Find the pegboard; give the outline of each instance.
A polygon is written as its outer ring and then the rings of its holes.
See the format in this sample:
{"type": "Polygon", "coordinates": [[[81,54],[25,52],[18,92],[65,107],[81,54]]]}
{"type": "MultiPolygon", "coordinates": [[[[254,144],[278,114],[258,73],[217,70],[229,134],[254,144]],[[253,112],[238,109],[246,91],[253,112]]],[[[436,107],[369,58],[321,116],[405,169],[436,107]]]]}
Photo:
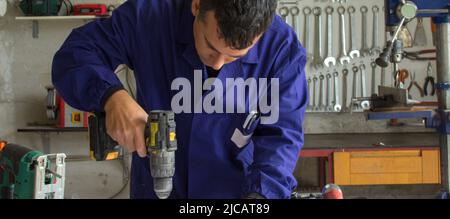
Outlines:
{"type": "MultiPolygon", "coordinates": [[[[362,97],[362,87],[360,66],[365,65],[365,96],[371,96],[373,87],[374,93],[378,93],[378,87],[381,83],[382,69],[377,65],[373,71],[371,63],[378,57],[379,52],[354,58],[348,63],[340,64],[339,58],[343,52],[340,46],[341,40],[340,23],[341,17],[338,13],[338,8],[342,6],[345,10],[344,17],[346,51],[348,55],[351,50],[351,36],[356,48],[361,51],[364,46],[363,37],[363,22],[365,25],[368,48],[372,48],[374,35],[378,38],[377,45],[383,50],[386,41],[390,39],[390,34],[386,32],[384,14],[384,0],[341,0],[281,0],[278,5],[277,14],[283,17],[297,34],[298,38],[307,51],[308,55],[308,62],[306,68],[306,76],[309,83],[309,105],[307,111],[313,113],[317,112],[346,113],[350,112],[353,87],[354,72],[351,70],[356,66],[359,70],[356,79],[356,97],[362,97]],[[314,61],[315,45],[317,37],[315,29],[316,17],[312,12],[309,16],[310,27],[306,27],[308,16],[304,14],[308,7],[312,11],[317,7],[321,9],[321,26],[322,36],[321,40],[322,48],[322,58],[327,57],[327,20],[326,9],[329,5],[334,10],[331,15],[332,33],[332,56],[337,59],[335,66],[325,67],[316,67],[314,61]],[[342,109],[338,111],[332,109],[334,104],[334,87],[333,72],[338,72],[337,82],[339,93],[338,104],[342,105],[342,109]],[[331,75],[329,88],[331,92],[328,103],[326,101],[327,92],[324,88],[321,100],[319,96],[320,82],[320,75],[324,75],[323,86],[327,88],[327,75],[331,75]],[[351,6],[356,9],[352,15],[354,24],[352,29],[354,34],[350,36],[350,18],[348,10],[351,6]],[[377,15],[378,28],[374,31],[374,13],[371,8],[378,7],[379,11],[377,15]],[[344,69],[348,70],[347,81],[347,88],[343,90],[344,79],[343,74],[344,69]],[[361,10],[362,7],[367,7],[368,11],[364,22],[361,10]],[[287,8],[289,12],[286,18],[282,16],[287,8]],[[320,100],[323,101],[323,107],[317,109],[320,100]],[[317,79],[315,92],[313,92],[315,76],[317,79]],[[291,14],[298,11],[297,17],[291,14]],[[316,107],[312,106],[315,98],[316,107]],[[374,81],[376,86],[372,86],[374,81]]],[[[430,61],[416,61],[404,59],[399,65],[400,69],[407,69],[411,75],[406,79],[405,87],[410,86],[411,76],[415,72],[415,79],[422,89],[427,75],[427,68],[430,61]]],[[[435,49],[431,29],[431,19],[423,18],[426,40],[421,46],[415,46],[404,49],[409,52],[430,49],[435,49]]],[[[419,90],[413,86],[410,93],[411,99],[426,102],[437,102],[437,96],[421,96],[419,90]]],[[[392,64],[384,69],[384,86],[394,86],[394,74],[392,64]]],[[[407,24],[407,28],[414,41],[417,24],[417,18],[407,24]]],[[[431,76],[436,80],[436,62],[431,60],[432,70],[431,76]]],[[[362,108],[353,108],[353,112],[362,112],[362,108]]],[[[436,55],[435,53],[423,55],[427,57],[436,55]]]]}

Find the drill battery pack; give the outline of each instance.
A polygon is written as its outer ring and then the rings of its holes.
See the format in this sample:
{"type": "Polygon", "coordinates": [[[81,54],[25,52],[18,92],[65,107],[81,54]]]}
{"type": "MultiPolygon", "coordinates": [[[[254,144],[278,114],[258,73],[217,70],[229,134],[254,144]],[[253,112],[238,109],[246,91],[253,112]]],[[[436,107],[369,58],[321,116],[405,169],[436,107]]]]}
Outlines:
{"type": "Polygon", "coordinates": [[[118,159],[121,154],[122,154],[122,150],[118,143],[111,138],[107,133],[106,126],[106,117],[105,113],[96,113],[89,116],[89,129],[90,151],[90,155],[92,159],[98,161],[113,160],[118,159]]]}

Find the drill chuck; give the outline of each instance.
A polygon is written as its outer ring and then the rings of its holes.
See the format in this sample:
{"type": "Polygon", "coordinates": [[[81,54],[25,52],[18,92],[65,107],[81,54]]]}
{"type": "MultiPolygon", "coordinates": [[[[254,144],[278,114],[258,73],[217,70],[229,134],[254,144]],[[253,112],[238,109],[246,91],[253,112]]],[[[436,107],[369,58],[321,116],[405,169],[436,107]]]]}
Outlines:
{"type": "Polygon", "coordinates": [[[172,178],[174,174],[175,170],[175,151],[161,151],[156,153],[152,153],[150,156],[150,166],[151,174],[153,178],[154,190],[159,199],[167,199],[171,193],[173,185],[172,178]]]}

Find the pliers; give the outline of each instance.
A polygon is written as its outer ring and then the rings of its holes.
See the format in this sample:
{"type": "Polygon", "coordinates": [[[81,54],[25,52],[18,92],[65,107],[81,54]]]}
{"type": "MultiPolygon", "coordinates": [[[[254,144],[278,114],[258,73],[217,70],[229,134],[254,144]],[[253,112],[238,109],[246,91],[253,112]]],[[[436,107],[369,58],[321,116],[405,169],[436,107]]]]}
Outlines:
{"type": "Polygon", "coordinates": [[[424,92],[425,96],[428,96],[428,85],[431,84],[431,92],[430,96],[434,96],[436,91],[435,85],[435,81],[434,77],[431,76],[432,72],[433,71],[431,62],[429,62],[427,70],[427,77],[425,79],[424,88],[424,92]]]}
{"type": "Polygon", "coordinates": [[[403,54],[404,58],[412,60],[423,61],[436,60],[436,58],[435,56],[427,57],[420,56],[420,55],[427,54],[436,53],[436,50],[431,49],[429,50],[422,50],[414,52],[403,52],[403,54]]]}
{"type": "Polygon", "coordinates": [[[415,71],[412,75],[411,73],[411,80],[410,84],[408,88],[408,90],[409,94],[411,90],[414,85],[419,91],[422,98],[423,96],[424,98],[424,91],[420,86],[415,79],[416,77],[415,71]]]}
{"type": "Polygon", "coordinates": [[[396,74],[395,87],[403,89],[405,85],[406,80],[409,76],[409,74],[408,70],[404,69],[400,69],[402,70],[399,70],[397,74],[396,74]]]}

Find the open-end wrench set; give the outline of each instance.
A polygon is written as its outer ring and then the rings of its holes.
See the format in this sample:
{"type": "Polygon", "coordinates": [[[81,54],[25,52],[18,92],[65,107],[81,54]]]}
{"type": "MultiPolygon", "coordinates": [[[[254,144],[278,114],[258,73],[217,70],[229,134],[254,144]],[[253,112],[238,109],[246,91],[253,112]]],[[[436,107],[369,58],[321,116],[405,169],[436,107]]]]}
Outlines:
{"type": "MultiPolygon", "coordinates": [[[[384,19],[384,0],[363,0],[359,1],[343,0],[285,0],[279,2],[278,13],[296,32],[300,41],[307,51],[308,63],[306,67],[309,96],[308,112],[356,112],[369,109],[370,105],[368,101],[361,101],[356,104],[351,101],[357,98],[368,97],[378,93],[378,86],[393,86],[394,80],[390,73],[386,75],[391,69],[381,68],[375,64],[375,60],[382,51],[382,47],[390,35],[385,32],[384,19]]],[[[426,42],[422,38],[426,38],[423,28],[423,19],[417,22],[416,34],[414,42],[414,46],[425,46],[426,42]]],[[[428,69],[427,80],[431,81],[430,71],[428,69]]],[[[417,82],[411,80],[411,84],[418,86],[417,82]]]]}

